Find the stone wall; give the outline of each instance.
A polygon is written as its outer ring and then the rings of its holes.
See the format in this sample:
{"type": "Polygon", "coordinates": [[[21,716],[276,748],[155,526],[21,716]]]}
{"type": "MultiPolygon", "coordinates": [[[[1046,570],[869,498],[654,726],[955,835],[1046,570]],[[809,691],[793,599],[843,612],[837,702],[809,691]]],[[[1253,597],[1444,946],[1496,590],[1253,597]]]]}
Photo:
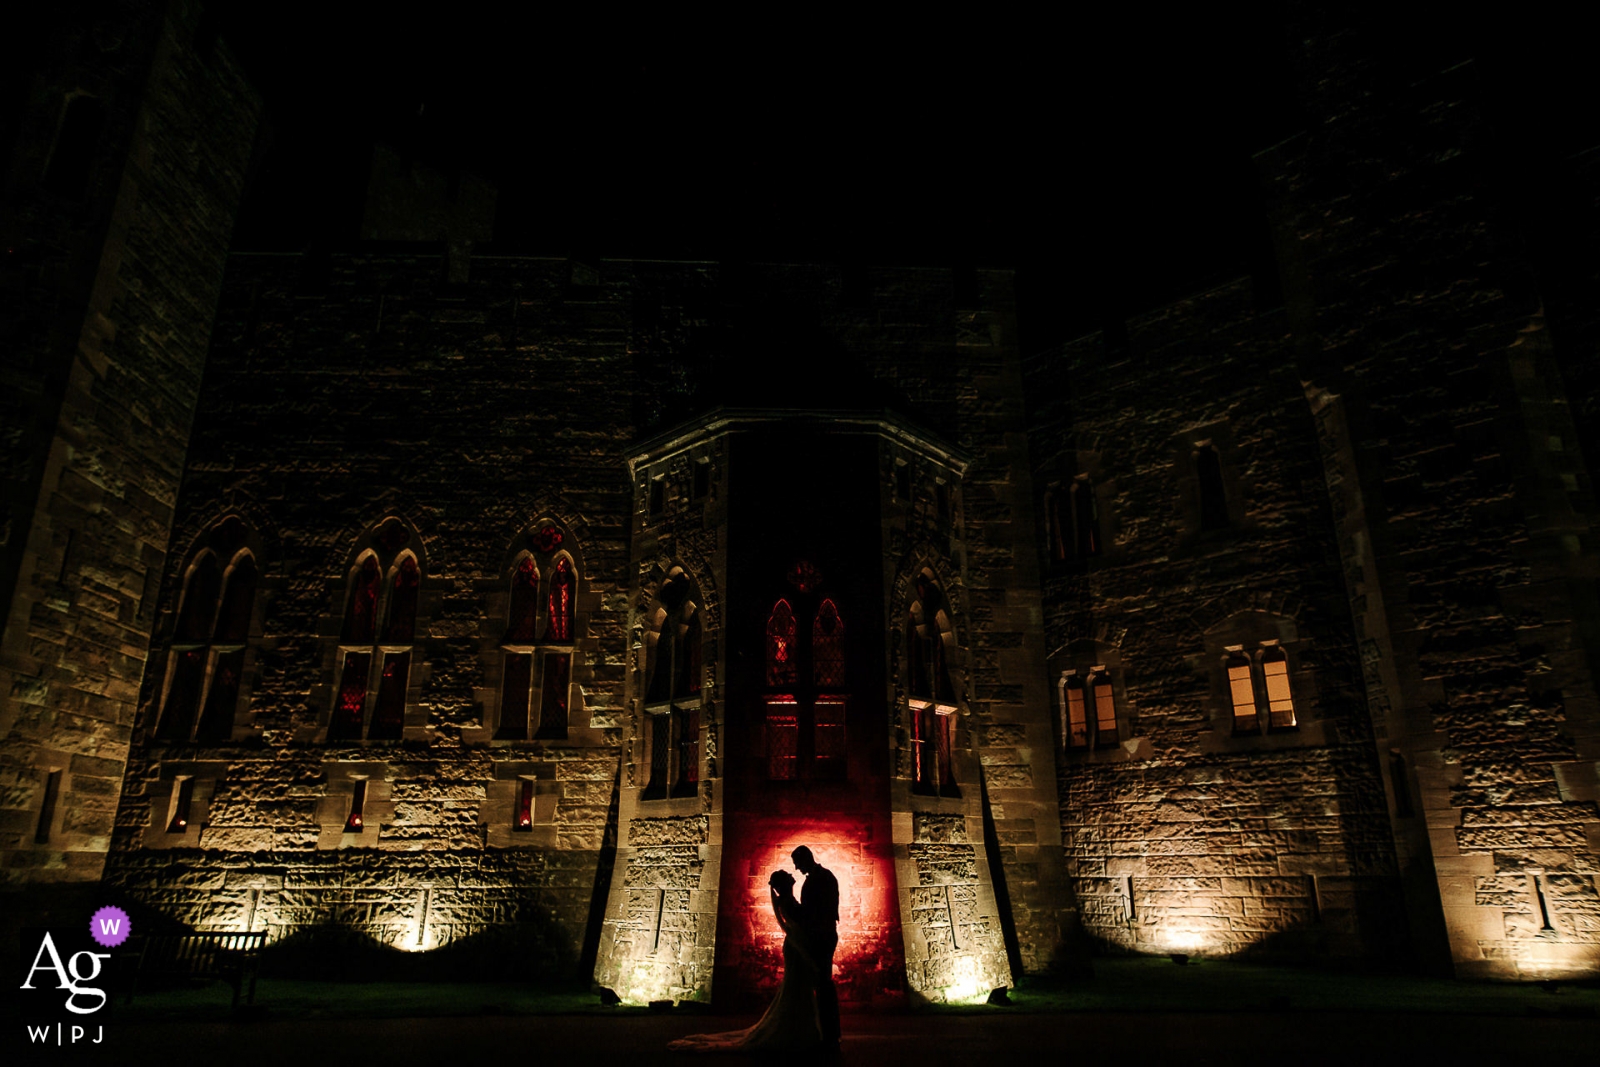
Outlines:
{"type": "Polygon", "coordinates": [[[195,46],[200,5],[180,2],[164,16],[159,5],[61,11],[62,23],[32,55],[34,70],[8,184],[5,243],[9,250],[4,303],[10,342],[4,346],[4,516],[0,518],[0,590],[7,611],[0,651],[0,871],[4,886],[98,881],[111,840],[167,545],[235,213],[253,146],[260,104],[221,45],[195,46]],[[69,166],[73,100],[101,109],[99,136],[86,135],[82,169],[69,166]],[[46,782],[59,774],[54,813],[40,825],[46,782]]]}
{"type": "Polygon", "coordinates": [[[1090,936],[1109,947],[1143,952],[1378,954],[1390,951],[1399,923],[1397,873],[1350,619],[1330,524],[1315,426],[1295,374],[1285,318],[1254,313],[1248,283],[1239,281],[1130,321],[1125,345],[1095,335],[1029,362],[1037,498],[1062,493],[1081,473],[1089,476],[1104,540],[1098,555],[1058,559],[1042,528],[1038,544],[1046,558],[1044,628],[1051,674],[1109,666],[1119,728],[1115,743],[1068,749],[1059,694],[1054,737],[1067,857],[1090,936]],[[1225,663],[1229,645],[1254,652],[1263,640],[1287,652],[1296,727],[1235,733],[1225,663]],[[1208,443],[1220,455],[1227,521],[1211,530],[1203,520],[1194,454],[1208,443]]]}
{"type": "Polygon", "coordinates": [[[1358,58],[1332,56],[1342,73],[1314,99],[1328,126],[1262,157],[1272,187],[1299,373],[1322,408],[1337,403],[1349,433],[1328,454],[1358,498],[1335,487],[1354,612],[1371,678],[1380,743],[1398,771],[1389,796],[1402,839],[1425,837],[1457,974],[1528,977],[1594,972],[1600,961],[1595,932],[1600,831],[1594,782],[1600,715],[1593,674],[1598,647],[1593,491],[1561,369],[1534,281],[1494,178],[1503,161],[1484,135],[1473,69],[1467,66],[1380,97],[1351,92],[1362,73],[1358,58]]]}

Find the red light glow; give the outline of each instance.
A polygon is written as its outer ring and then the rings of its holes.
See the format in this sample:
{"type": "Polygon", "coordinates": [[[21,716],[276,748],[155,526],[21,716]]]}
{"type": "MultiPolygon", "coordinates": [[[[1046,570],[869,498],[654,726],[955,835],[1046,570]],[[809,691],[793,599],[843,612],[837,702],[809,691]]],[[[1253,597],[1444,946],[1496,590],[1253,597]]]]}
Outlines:
{"type": "MultiPolygon", "coordinates": [[[[772,871],[782,869],[796,873],[790,853],[801,844],[809,846],[818,862],[838,878],[840,893],[839,943],[834,958],[834,975],[841,1002],[859,1004],[879,1001],[901,994],[905,971],[888,818],[858,815],[842,815],[819,819],[770,819],[736,829],[725,843],[725,855],[741,858],[724,866],[717,940],[718,972],[715,991],[718,1001],[732,1003],[748,997],[758,1003],[771,996],[781,978],[783,935],[772,913],[767,881],[772,871]]],[[[803,899],[803,880],[795,889],[803,899]]]]}

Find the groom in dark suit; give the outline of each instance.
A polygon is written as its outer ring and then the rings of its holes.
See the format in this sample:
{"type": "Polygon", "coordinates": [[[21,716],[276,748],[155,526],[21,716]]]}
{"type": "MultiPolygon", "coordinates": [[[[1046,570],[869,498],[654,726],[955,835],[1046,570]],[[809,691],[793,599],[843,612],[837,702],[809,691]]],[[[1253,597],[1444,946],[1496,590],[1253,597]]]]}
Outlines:
{"type": "Polygon", "coordinates": [[[819,1019],[825,1049],[837,1051],[840,1039],[839,1007],[832,972],[833,956],[838,943],[839,897],[838,881],[832,872],[818,864],[808,847],[800,846],[793,851],[791,857],[795,866],[805,877],[800,896],[801,909],[808,929],[807,937],[820,971],[817,983],[817,1000],[819,1019]]]}

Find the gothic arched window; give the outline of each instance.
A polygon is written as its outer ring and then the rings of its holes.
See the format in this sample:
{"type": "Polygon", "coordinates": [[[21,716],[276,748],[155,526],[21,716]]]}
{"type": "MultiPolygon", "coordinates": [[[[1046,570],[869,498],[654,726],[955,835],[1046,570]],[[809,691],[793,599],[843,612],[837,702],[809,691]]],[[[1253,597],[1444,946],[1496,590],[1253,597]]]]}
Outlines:
{"type": "Polygon", "coordinates": [[[766,627],[766,664],[765,725],[767,778],[774,780],[838,780],[848,775],[846,626],[837,604],[830,596],[816,601],[820,571],[804,560],[791,570],[790,579],[799,591],[797,603],[809,622],[803,626],[788,598],[776,601],[766,627]]]}
{"type": "Polygon", "coordinates": [[[506,629],[501,642],[502,678],[499,719],[494,736],[496,740],[564,739],[568,736],[574,660],[577,654],[579,570],[574,558],[563,546],[568,539],[559,526],[545,522],[523,538],[527,546],[511,567],[509,608],[506,629]]]}
{"type": "Polygon", "coordinates": [[[794,685],[798,679],[795,644],[796,624],[791,606],[786,599],[780,599],[774,607],[767,624],[767,641],[766,674],[768,686],[794,685]]]}
{"type": "Polygon", "coordinates": [[[1279,644],[1265,646],[1261,654],[1261,666],[1264,685],[1268,702],[1270,728],[1281,729],[1295,727],[1297,722],[1292,693],[1289,681],[1287,654],[1279,644]]]}
{"type": "Polygon", "coordinates": [[[158,722],[157,737],[170,740],[224,740],[232,736],[252,621],[258,573],[253,553],[243,547],[235,552],[224,573],[211,547],[198,552],[187,573],[172,645],[172,658],[158,722]]]}
{"type": "Polygon", "coordinates": [[[1044,509],[1045,513],[1048,551],[1051,559],[1058,561],[1067,560],[1069,553],[1064,529],[1063,516],[1064,492],[1058,487],[1053,487],[1046,492],[1044,509]]]}
{"type": "MultiPolygon", "coordinates": [[[[369,548],[360,554],[351,572],[339,648],[338,680],[329,732],[332,740],[399,740],[402,736],[417,625],[418,605],[422,574],[417,556],[409,550],[395,552],[386,574],[377,550],[369,548]]],[[[393,519],[374,538],[387,553],[409,538],[409,533],[393,519]]]]}
{"type": "Polygon", "coordinates": [[[549,622],[548,640],[558,643],[571,642],[573,633],[575,600],[573,568],[569,558],[564,555],[559,557],[549,582],[548,603],[547,607],[549,622]]]}

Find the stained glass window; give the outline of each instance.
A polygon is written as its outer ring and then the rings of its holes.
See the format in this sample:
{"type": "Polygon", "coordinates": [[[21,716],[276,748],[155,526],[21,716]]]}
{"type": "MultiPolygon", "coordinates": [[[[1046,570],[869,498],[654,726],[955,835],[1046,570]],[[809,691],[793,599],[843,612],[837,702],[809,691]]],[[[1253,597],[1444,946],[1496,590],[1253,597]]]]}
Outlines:
{"type": "Polygon", "coordinates": [[[410,645],[414,639],[417,599],[420,574],[416,559],[409,555],[405,555],[393,572],[392,584],[383,639],[384,645],[410,645]]]}
{"type": "Polygon", "coordinates": [[[410,650],[403,652],[388,652],[384,654],[382,668],[369,736],[373,739],[398,740],[402,736],[403,717],[411,656],[410,650]]]}
{"type": "Polygon", "coordinates": [[[345,651],[333,718],[330,724],[330,737],[340,739],[358,738],[361,733],[373,654],[365,651],[345,651]]]}
{"type": "Polygon", "coordinates": [[[569,559],[564,556],[559,559],[551,576],[548,595],[549,641],[565,643],[573,640],[574,624],[574,585],[572,567],[569,559]]]}
{"type": "Polygon", "coordinates": [[[510,645],[529,645],[535,641],[538,589],[540,574],[532,556],[524,556],[517,565],[513,575],[508,623],[504,643],[510,645]]]}
{"type": "Polygon", "coordinates": [[[768,778],[775,780],[793,780],[799,776],[798,758],[799,722],[797,705],[793,697],[775,697],[767,699],[766,725],[768,778]]]}
{"type": "Polygon", "coordinates": [[[380,569],[376,556],[369,554],[362,561],[354,578],[343,631],[342,644],[369,644],[374,641],[376,630],[375,626],[377,602],[380,589],[380,569]]]}
{"type": "Polygon", "coordinates": [[[847,755],[846,706],[844,700],[819,698],[814,705],[814,746],[818,777],[835,779],[845,777],[847,755]]]}
{"type": "Polygon", "coordinates": [[[844,624],[832,599],[825,599],[818,610],[812,629],[812,660],[815,685],[825,688],[837,688],[845,685],[844,624]]]}
{"type": "Polygon", "coordinates": [[[799,679],[795,645],[796,625],[792,610],[787,600],[780,599],[774,607],[769,619],[767,629],[767,686],[795,685],[799,679]]]}

